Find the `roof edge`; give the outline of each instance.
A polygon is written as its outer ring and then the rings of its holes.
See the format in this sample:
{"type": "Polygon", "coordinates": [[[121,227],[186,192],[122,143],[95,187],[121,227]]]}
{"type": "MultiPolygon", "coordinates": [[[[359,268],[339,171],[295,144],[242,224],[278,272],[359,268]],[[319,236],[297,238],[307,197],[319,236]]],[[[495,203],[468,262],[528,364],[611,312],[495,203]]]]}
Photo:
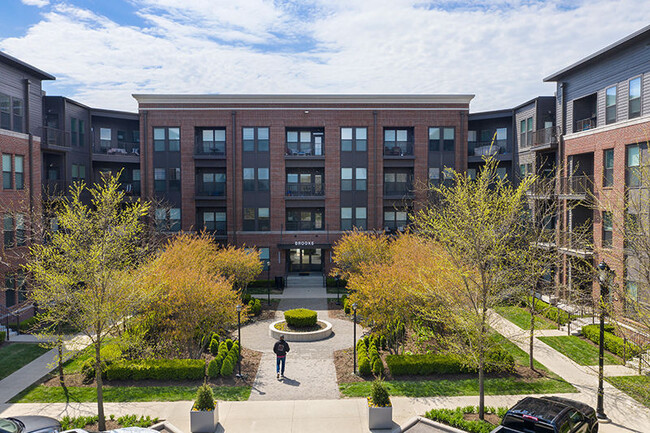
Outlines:
{"type": "Polygon", "coordinates": [[[407,103],[411,104],[450,103],[469,104],[475,95],[469,94],[344,94],[215,94],[132,94],[139,104],[158,103],[202,104],[219,103],[262,103],[266,104],[273,103],[298,104],[321,103],[407,103]]]}
{"type": "Polygon", "coordinates": [[[0,58],[2,58],[8,63],[14,67],[29,73],[42,80],[57,80],[54,76],[43,71],[25,62],[6,53],[7,52],[0,51],[0,58]]]}

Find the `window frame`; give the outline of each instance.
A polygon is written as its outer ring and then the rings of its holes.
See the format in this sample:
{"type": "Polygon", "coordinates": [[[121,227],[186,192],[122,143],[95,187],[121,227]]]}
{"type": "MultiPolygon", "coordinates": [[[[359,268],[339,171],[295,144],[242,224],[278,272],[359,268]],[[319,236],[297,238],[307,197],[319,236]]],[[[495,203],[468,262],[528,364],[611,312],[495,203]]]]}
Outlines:
{"type": "Polygon", "coordinates": [[[628,119],[632,119],[636,118],[641,117],[643,109],[642,99],[643,97],[643,83],[642,76],[637,76],[628,80],[628,119]],[[632,87],[632,81],[638,81],[639,85],[639,92],[638,97],[633,98],[631,97],[632,87]],[[636,102],[638,99],[638,112],[634,115],[632,115],[632,104],[636,102]]]}
{"type": "Polygon", "coordinates": [[[609,87],[605,91],[605,124],[611,124],[617,122],[617,87],[618,86],[614,85],[609,87]],[[610,92],[613,88],[613,104],[609,104],[610,96],[610,92]],[[613,119],[610,115],[610,111],[613,112],[613,119]]]}

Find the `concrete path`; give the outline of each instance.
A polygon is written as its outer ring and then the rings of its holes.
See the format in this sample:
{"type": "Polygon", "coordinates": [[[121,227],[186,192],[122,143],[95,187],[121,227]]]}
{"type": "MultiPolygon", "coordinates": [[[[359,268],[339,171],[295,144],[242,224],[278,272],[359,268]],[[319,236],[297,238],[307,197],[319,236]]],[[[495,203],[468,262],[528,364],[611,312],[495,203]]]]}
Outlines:
{"type": "MultiPolygon", "coordinates": [[[[262,357],[249,401],[315,400],[336,399],[340,397],[336,380],[333,351],[353,347],[353,324],[344,320],[328,318],[326,298],[321,278],[303,277],[304,279],[290,279],[285,292],[286,297],[281,300],[274,320],[282,320],[284,311],[295,308],[307,308],[317,311],[318,318],[329,321],[333,326],[333,335],[326,339],[314,342],[289,342],[291,350],[287,356],[284,380],[277,380],[276,375],[276,359],[272,349],[276,340],[268,335],[268,327],[273,320],[261,321],[242,328],[242,346],[262,352],[262,357]],[[309,293],[310,297],[305,297],[303,293],[309,293]]],[[[362,335],[362,328],[357,325],[357,338],[362,335]]]]}
{"type": "MultiPolygon", "coordinates": [[[[534,355],[535,359],[576,387],[580,392],[569,397],[581,401],[595,407],[597,399],[597,369],[581,366],[536,338],[534,342],[534,355]]],[[[604,411],[610,417],[614,424],[627,427],[633,431],[650,432],[650,410],[608,383],[604,381],[604,411]]],[[[491,315],[493,328],[517,345],[523,350],[528,352],[529,348],[528,332],[523,330],[504,318],[495,313],[491,315]]]]}

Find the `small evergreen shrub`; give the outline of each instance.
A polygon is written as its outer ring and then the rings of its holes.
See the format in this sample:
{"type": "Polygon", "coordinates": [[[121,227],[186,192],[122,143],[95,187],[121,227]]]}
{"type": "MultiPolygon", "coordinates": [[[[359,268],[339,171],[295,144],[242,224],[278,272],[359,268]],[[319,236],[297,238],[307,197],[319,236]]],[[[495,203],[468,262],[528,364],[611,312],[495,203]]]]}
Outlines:
{"type": "Polygon", "coordinates": [[[495,347],[486,352],[485,367],[485,372],[492,372],[500,373],[504,372],[513,372],[515,368],[515,361],[513,356],[503,348],[499,347],[495,347]]]}
{"type": "Polygon", "coordinates": [[[82,363],[81,368],[81,372],[83,376],[82,383],[89,384],[93,382],[95,378],[95,358],[90,358],[82,363]]]}
{"type": "Polygon", "coordinates": [[[209,345],[209,350],[212,355],[215,356],[217,355],[219,347],[219,342],[218,338],[214,337],[213,337],[209,345]]]}
{"type": "Polygon", "coordinates": [[[296,309],[289,310],[284,313],[284,318],[288,325],[300,328],[301,327],[308,327],[316,325],[317,319],[317,314],[315,311],[307,309],[300,308],[296,309]]]}
{"type": "Polygon", "coordinates": [[[215,401],[213,391],[209,385],[205,384],[198,388],[193,409],[200,411],[213,411],[215,408],[215,401]]]}
{"type": "Polygon", "coordinates": [[[4,342],[6,338],[6,332],[4,331],[0,331],[0,343],[4,342]]]}
{"type": "Polygon", "coordinates": [[[233,340],[231,339],[227,339],[225,340],[226,346],[227,351],[230,351],[232,348],[233,344],[233,340]]]}
{"type": "Polygon", "coordinates": [[[248,305],[250,302],[252,298],[253,297],[249,294],[247,293],[242,296],[242,302],[244,305],[248,305]]]}
{"type": "Polygon", "coordinates": [[[215,358],[209,362],[208,365],[207,373],[208,377],[213,378],[219,377],[221,365],[221,361],[216,358],[215,358]]]}
{"type": "MultiPolygon", "coordinates": [[[[434,409],[425,413],[425,417],[463,430],[472,433],[491,433],[495,426],[486,421],[476,420],[464,420],[464,414],[468,413],[478,413],[478,407],[472,406],[467,406],[454,409],[434,409]]],[[[499,408],[485,407],[485,413],[494,413],[502,418],[509,409],[504,407],[499,408]]]]}
{"type": "Polygon", "coordinates": [[[232,375],[234,371],[234,365],[231,359],[232,358],[226,357],[223,362],[221,367],[221,371],[220,372],[221,376],[227,377],[232,375]]]}
{"type": "Polygon", "coordinates": [[[379,380],[375,380],[372,384],[371,395],[370,397],[372,405],[378,407],[387,407],[391,406],[389,395],[387,390],[383,383],[379,380]]]}
{"type": "Polygon", "coordinates": [[[376,358],[373,363],[372,366],[372,372],[375,376],[379,376],[384,373],[383,372],[384,368],[381,358],[376,358]]]}
{"type": "Polygon", "coordinates": [[[345,314],[350,314],[351,312],[351,305],[348,299],[346,297],[343,301],[343,307],[345,314]]]}
{"type": "Polygon", "coordinates": [[[370,363],[370,362],[367,356],[360,358],[358,362],[359,374],[362,376],[370,376],[372,373],[372,369],[370,363]]]}
{"type": "Polygon", "coordinates": [[[258,316],[261,312],[262,308],[260,299],[254,298],[253,300],[252,298],[248,304],[250,308],[250,313],[254,316],[258,316]]]}

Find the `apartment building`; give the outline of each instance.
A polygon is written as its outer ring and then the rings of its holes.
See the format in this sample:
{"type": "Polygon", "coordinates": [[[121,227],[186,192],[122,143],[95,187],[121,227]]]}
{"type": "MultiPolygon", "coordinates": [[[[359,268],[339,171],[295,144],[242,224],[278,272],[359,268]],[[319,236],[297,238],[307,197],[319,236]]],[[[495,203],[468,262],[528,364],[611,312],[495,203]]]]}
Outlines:
{"type": "MultiPolygon", "coordinates": [[[[573,280],[572,275],[584,260],[594,264],[604,259],[615,272],[618,287],[627,287],[631,297],[639,298],[634,267],[624,265],[632,258],[626,256],[623,230],[614,230],[624,226],[624,213],[592,208],[587,200],[592,192],[602,200],[623,201],[627,188],[636,188],[633,169],[647,158],[647,143],[650,130],[650,25],[581,60],[545,78],[544,82],[556,82],[556,124],[560,127],[562,135],[557,157],[560,166],[558,192],[560,207],[557,246],[564,255],[559,277],[569,290],[597,291],[597,283],[573,280]],[[583,229],[587,237],[575,234],[583,229]]],[[[647,212],[646,208],[637,211],[647,212]]]]}
{"type": "Polygon", "coordinates": [[[331,248],[344,231],[356,227],[367,230],[399,231],[409,223],[409,213],[427,198],[423,187],[429,182],[444,182],[444,167],[467,169],[467,117],[471,95],[134,95],[139,104],[140,118],[142,185],[144,197],[162,199],[167,205],[156,210],[157,223],[168,230],[206,230],[220,242],[258,247],[273,277],[291,272],[328,271],[331,265],[331,248]]]}
{"type": "Polygon", "coordinates": [[[514,134],[513,109],[504,109],[487,112],[470,113],[468,120],[468,128],[467,145],[468,159],[467,174],[473,178],[482,165],[485,157],[491,156],[499,161],[498,173],[502,178],[514,179],[513,165],[516,160],[516,138],[514,134]]]}
{"type": "Polygon", "coordinates": [[[3,232],[0,259],[0,278],[6,290],[0,291],[0,317],[5,316],[8,308],[15,308],[25,301],[25,277],[20,266],[24,264],[29,245],[31,222],[40,215],[41,141],[42,113],[42,80],[54,80],[54,77],[7,54],[0,52],[0,149],[2,156],[3,183],[0,192],[0,215],[3,232]]]}

